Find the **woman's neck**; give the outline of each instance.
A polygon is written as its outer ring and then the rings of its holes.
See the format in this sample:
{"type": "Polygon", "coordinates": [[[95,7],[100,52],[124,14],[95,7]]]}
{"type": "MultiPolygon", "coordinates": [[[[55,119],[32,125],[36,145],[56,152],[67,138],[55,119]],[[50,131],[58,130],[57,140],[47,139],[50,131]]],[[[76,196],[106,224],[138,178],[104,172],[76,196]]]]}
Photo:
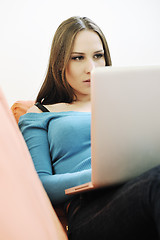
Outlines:
{"type": "Polygon", "coordinates": [[[89,94],[75,94],[75,101],[73,102],[77,101],[75,102],[85,102],[83,103],[87,102],[90,102],[91,98],[91,95],[89,94]]]}

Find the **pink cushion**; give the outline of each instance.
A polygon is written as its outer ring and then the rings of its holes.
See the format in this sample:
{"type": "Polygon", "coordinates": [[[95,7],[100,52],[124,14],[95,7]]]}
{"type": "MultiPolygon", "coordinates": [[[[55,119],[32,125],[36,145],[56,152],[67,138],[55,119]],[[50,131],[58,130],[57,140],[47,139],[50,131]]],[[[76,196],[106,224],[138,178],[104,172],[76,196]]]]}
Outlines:
{"type": "Polygon", "coordinates": [[[0,89],[0,145],[0,201],[0,239],[14,240],[12,239],[21,240],[36,239],[40,240],[63,239],[67,239],[67,236],[52,207],[48,197],[39,179],[34,167],[33,163],[26,145],[11,111],[10,110],[0,89]]]}

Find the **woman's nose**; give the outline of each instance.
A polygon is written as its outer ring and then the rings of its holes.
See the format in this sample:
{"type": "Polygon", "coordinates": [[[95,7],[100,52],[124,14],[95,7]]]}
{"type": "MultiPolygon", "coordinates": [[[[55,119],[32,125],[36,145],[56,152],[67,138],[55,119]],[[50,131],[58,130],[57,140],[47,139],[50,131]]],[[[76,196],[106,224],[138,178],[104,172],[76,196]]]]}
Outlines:
{"type": "Polygon", "coordinates": [[[90,73],[95,67],[95,64],[93,60],[92,59],[88,59],[90,60],[87,60],[85,67],[85,71],[86,73],[90,73]]]}

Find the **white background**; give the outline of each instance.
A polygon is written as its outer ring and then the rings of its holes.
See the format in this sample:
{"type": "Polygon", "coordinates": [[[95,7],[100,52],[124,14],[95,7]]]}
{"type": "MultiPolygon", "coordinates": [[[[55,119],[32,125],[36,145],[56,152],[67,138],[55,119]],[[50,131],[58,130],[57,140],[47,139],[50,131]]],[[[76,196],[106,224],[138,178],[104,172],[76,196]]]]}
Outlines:
{"type": "Polygon", "coordinates": [[[138,65],[156,65],[160,64],[160,0],[78,0],[13,0],[0,0],[0,84],[10,106],[17,100],[26,100],[35,99],[38,91],[44,79],[47,68],[51,44],[53,36],[57,28],[62,21],[72,16],[76,15],[89,17],[100,26],[107,39],[112,59],[113,66],[138,65]]]}

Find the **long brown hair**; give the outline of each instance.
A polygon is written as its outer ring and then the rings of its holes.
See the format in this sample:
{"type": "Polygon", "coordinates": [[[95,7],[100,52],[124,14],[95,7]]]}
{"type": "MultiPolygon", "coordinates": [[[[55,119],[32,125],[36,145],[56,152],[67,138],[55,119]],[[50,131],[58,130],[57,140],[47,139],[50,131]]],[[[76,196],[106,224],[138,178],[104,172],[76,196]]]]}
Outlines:
{"type": "Polygon", "coordinates": [[[45,79],[39,92],[36,101],[39,102],[43,102],[43,104],[53,104],[62,102],[71,103],[75,97],[74,92],[66,80],[65,75],[65,70],[70,58],[71,53],[76,35],[80,31],[85,29],[92,30],[98,34],[103,44],[105,61],[106,66],[110,66],[112,64],[108,46],[106,39],[100,28],[91,20],[85,17],[79,17],[75,16],[77,17],[72,17],[62,22],[55,33],[52,44],[51,49],[48,70],[45,79]]]}

